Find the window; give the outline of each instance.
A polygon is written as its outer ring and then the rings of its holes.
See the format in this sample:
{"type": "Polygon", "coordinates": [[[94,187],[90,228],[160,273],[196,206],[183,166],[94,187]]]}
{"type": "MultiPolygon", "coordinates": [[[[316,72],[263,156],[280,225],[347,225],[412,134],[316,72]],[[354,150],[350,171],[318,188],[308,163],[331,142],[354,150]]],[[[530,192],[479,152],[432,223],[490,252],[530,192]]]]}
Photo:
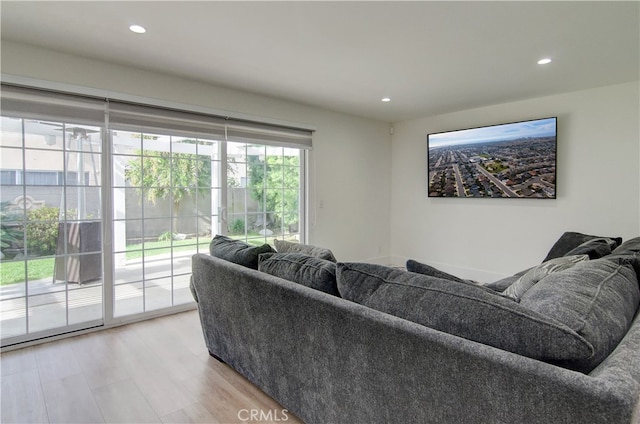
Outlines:
{"type": "Polygon", "coordinates": [[[192,254],[207,251],[211,237],[220,233],[255,244],[272,243],[275,238],[304,242],[305,154],[311,146],[311,131],[199,113],[2,85],[2,137],[0,141],[0,174],[2,210],[2,273],[0,305],[3,346],[50,335],[193,307],[193,299],[188,288],[192,254]]]}
{"type": "Polygon", "coordinates": [[[1,170],[0,173],[0,184],[5,185],[15,185],[17,184],[16,177],[16,171],[14,170],[1,170]]]}

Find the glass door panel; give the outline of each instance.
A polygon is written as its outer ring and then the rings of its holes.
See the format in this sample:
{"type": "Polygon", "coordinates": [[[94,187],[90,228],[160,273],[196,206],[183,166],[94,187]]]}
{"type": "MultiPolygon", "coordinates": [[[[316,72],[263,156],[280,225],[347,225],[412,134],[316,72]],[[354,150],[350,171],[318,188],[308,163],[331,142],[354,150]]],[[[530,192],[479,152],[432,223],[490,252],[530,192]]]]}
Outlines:
{"type": "Polygon", "coordinates": [[[2,117],[1,159],[2,185],[0,193],[2,207],[0,221],[2,231],[0,265],[1,272],[0,293],[1,326],[3,345],[99,324],[103,322],[101,216],[100,177],[102,132],[100,127],[61,122],[2,117]]]}
{"type": "Polygon", "coordinates": [[[217,233],[221,189],[219,185],[220,155],[220,142],[139,132],[112,131],[113,159],[114,239],[115,282],[114,317],[148,312],[194,302],[188,287],[191,271],[191,256],[198,252],[207,252],[212,233],[217,233]]]}
{"type": "Polygon", "coordinates": [[[302,184],[301,159],[302,151],[298,149],[232,142],[227,144],[227,178],[226,209],[228,213],[222,229],[230,237],[244,240],[251,244],[260,245],[264,243],[273,244],[275,238],[300,242],[300,200],[302,184]]]}

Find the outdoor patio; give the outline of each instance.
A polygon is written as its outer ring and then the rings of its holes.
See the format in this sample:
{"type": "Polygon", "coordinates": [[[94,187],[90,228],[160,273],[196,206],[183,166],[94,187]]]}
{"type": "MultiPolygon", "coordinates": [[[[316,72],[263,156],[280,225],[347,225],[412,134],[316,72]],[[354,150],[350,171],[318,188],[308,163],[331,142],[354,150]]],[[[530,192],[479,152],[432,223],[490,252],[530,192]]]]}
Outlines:
{"type": "MultiPolygon", "coordinates": [[[[28,318],[28,332],[32,333],[72,325],[101,320],[103,316],[103,280],[97,280],[81,284],[58,281],[54,282],[52,277],[29,281],[27,298],[27,284],[19,283],[0,286],[0,330],[3,339],[23,335],[27,332],[27,316],[28,318]]],[[[157,255],[144,260],[140,259],[127,260],[126,265],[117,267],[115,275],[114,306],[114,317],[118,317],[145,312],[177,305],[193,302],[189,287],[191,268],[191,257],[196,251],[186,251],[173,254],[173,258],[168,254],[157,255]]]]}

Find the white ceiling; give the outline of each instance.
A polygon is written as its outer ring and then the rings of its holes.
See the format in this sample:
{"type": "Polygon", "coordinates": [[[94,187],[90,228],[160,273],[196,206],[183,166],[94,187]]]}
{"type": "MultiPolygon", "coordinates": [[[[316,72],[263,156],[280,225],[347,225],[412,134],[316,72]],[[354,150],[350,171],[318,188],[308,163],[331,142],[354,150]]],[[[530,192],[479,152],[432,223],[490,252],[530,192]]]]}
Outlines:
{"type": "Polygon", "coordinates": [[[640,80],[640,2],[397,2],[220,2],[216,1],[36,2],[1,0],[1,38],[163,73],[390,122],[416,117],[630,81],[640,80]],[[130,33],[128,26],[135,23],[147,27],[146,35],[130,33]],[[551,57],[554,62],[545,66],[536,65],[538,58],[551,57]],[[387,95],[393,99],[387,104],[379,100],[387,95]]]}

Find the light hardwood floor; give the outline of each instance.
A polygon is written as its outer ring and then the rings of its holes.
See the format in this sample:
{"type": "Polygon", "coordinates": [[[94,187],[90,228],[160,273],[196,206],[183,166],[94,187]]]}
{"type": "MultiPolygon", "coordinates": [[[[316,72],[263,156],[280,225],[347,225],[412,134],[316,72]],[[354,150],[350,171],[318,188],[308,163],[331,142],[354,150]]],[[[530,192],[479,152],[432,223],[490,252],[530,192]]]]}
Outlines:
{"type": "Polygon", "coordinates": [[[8,352],[1,353],[1,423],[240,423],[271,422],[301,423],[301,421],[231,368],[210,357],[204,344],[197,310],[178,314],[8,352]]]}

